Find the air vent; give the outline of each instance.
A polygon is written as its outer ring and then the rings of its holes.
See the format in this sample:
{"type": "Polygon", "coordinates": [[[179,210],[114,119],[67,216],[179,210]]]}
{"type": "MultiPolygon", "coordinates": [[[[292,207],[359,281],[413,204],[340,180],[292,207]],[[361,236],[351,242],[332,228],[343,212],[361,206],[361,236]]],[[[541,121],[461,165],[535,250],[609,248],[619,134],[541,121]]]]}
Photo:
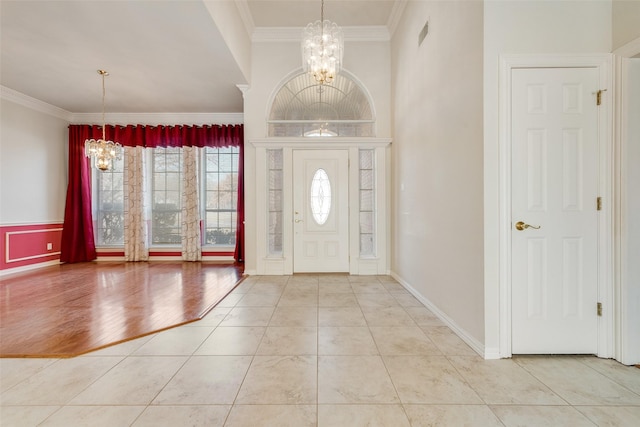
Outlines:
{"type": "Polygon", "coordinates": [[[421,31],[418,38],[418,42],[419,46],[420,46],[426,37],[428,33],[429,27],[429,22],[428,19],[421,31]]]}

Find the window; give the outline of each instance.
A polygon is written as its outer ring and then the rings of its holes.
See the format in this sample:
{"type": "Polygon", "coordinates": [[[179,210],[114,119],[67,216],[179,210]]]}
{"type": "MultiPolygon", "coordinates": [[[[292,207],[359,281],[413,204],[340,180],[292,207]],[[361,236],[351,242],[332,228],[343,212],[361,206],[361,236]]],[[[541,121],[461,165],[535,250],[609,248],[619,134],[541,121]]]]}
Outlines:
{"type": "Polygon", "coordinates": [[[107,171],[96,171],[93,173],[94,203],[94,220],[95,228],[94,233],[97,246],[120,246],[124,244],[124,200],[123,185],[124,175],[123,171],[124,159],[115,160],[111,169],[107,171]]]}
{"type": "Polygon", "coordinates": [[[319,225],[323,225],[328,219],[331,207],[331,187],[328,175],[324,169],[321,168],[316,171],[312,180],[310,192],[310,201],[311,211],[315,222],[319,225]]]}
{"type": "Polygon", "coordinates": [[[173,147],[155,148],[152,155],[152,201],[151,216],[152,220],[151,231],[151,244],[181,244],[181,193],[180,189],[182,176],[181,171],[181,149],[173,147]]]}
{"type": "Polygon", "coordinates": [[[283,216],[283,149],[267,149],[268,165],[268,175],[267,179],[268,185],[269,214],[268,235],[268,249],[269,255],[282,255],[283,247],[283,232],[282,228],[283,216]]]}
{"type": "MultiPolygon", "coordinates": [[[[239,147],[212,148],[208,146],[201,151],[203,159],[199,182],[201,187],[201,212],[203,236],[203,246],[234,246],[236,242],[239,151],[239,147]]],[[[181,246],[182,236],[181,212],[182,206],[182,149],[178,147],[147,149],[147,158],[150,162],[149,175],[146,179],[151,190],[150,223],[150,245],[181,246]]],[[[103,172],[92,170],[94,182],[93,187],[96,246],[124,246],[124,160],[115,162],[111,170],[103,172]]]]}
{"type": "Polygon", "coordinates": [[[239,149],[235,147],[214,148],[208,147],[205,150],[204,184],[205,204],[204,227],[204,245],[235,245],[237,214],[237,198],[239,149]]]}
{"type": "Polygon", "coordinates": [[[341,72],[330,85],[317,83],[305,73],[298,74],[285,83],[276,94],[273,100],[267,121],[268,127],[268,135],[272,137],[369,137],[375,135],[375,120],[370,99],[359,83],[345,72],[341,72]]]}
{"type": "Polygon", "coordinates": [[[363,149],[359,151],[359,195],[360,201],[359,205],[360,223],[360,255],[364,257],[376,255],[375,248],[375,164],[375,157],[374,150],[368,149],[363,149]]]}

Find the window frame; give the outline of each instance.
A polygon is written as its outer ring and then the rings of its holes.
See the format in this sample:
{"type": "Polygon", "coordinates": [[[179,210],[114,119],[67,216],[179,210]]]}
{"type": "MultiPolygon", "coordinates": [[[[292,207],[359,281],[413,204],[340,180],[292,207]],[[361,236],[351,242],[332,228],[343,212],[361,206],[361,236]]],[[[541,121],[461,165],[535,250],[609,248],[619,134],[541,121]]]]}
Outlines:
{"type": "MultiPolygon", "coordinates": [[[[150,185],[151,201],[149,208],[149,219],[150,223],[149,228],[149,247],[169,248],[181,246],[181,238],[182,193],[181,182],[183,178],[182,173],[182,151],[181,147],[156,147],[150,150],[150,161],[149,176],[145,178],[150,185]],[[167,205],[167,193],[172,192],[177,193],[177,208],[171,209],[156,209],[156,193],[164,192],[165,205],[167,205]],[[155,242],[156,234],[163,230],[175,230],[180,229],[178,236],[180,236],[180,240],[176,242],[155,242]],[[173,223],[178,224],[168,227],[153,227],[157,220],[155,216],[162,214],[176,214],[177,220],[173,223]],[[178,171],[167,170],[166,163],[167,155],[177,155],[179,156],[178,167],[178,171]],[[168,178],[167,174],[178,175],[178,184],[177,189],[167,189],[168,185],[168,178]],[[156,157],[161,153],[157,150],[161,150],[165,160],[164,171],[156,171],[156,157]],[[156,175],[164,174],[164,189],[158,189],[158,185],[156,179],[156,175]]],[[[175,233],[168,232],[168,235],[175,235],[175,233]]]]}
{"type": "Polygon", "coordinates": [[[93,167],[91,169],[91,196],[93,225],[94,239],[96,248],[120,248],[124,247],[124,175],[125,153],[123,153],[120,159],[114,161],[112,168],[107,171],[100,171],[93,167]],[[111,189],[111,199],[113,204],[113,194],[114,190],[113,179],[114,174],[122,174],[120,193],[122,193],[122,200],[120,210],[113,209],[107,211],[113,213],[120,212],[122,220],[122,226],[119,230],[121,237],[121,243],[102,243],[101,230],[106,230],[109,228],[99,226],[102,220],[101,213],[108,210],[100,209],[104,204],[101,197],[103,191],[103,179],[106,174],[110,175],[112,180],[111,189]]]}
{"type": "MultiPolygon", "coordinates": [[[[237,230],[239,166],[240,147],[234,146],[226,147],[203,147],[201,154],[201,167],[199,172],[200,188],[201,240],[203,251],[213,251],[235,249],[237,230]],[[230,170],[216,173],[228,173],[233,174],[230,191],[224,191],[229,193],[231,207],[223,209],[212,209],[207,207],[207,154],[208,150],[217,150],[219,155],[220,150],[228,150],[232,158],[230,170]],[[207,214],[212,212],[231,213],[230,227],[225,227],[231,234],[230,241],[233,243],[221,244],[208,244],[206,236],[207,230],[207,214]]],[[[94,235],[97,249],[124,249],[124,197],[125,151],[120,162],[122,171],[111,170],[104,172],[91,168],[92,189],[91,193],[94,235]],[[101,178],[103,173],[122,173],[121,183],[122,201],[121,205],[122,225],[121,231],[122,235],[121,243],[111,244],[102,244],[100,236],[101,200],[103,192],[101,178]]],[[[164,150],[166,156],[166,149],[180,149],[179,176],[178,182],[182,182],[182,147],[157,147],[144,150],[148,166],[145,181],[149,190],[147,211],[148,215],[149,248],[158,250],[180,248],[182,242],[162,243],[154,243],[154,213],[159,212],[154,207],[154,195],[157,190],[156,184],[155,156],[158,148],[164,150]]],[[[182,187],[180,184],[177,190],[163,190],[164,191],[178,191],[179,209],[173,211],[180,219],[182,203],[182,187]]],[[[166,209],[162,213],[167,213],[166,209]]]]}
{"type": "Polygon", "coordinates": [[[202,248],[218,248],[222,249],[235,248],[237,231],[238,200],[239,156],[240,151],[239,147],[231,146],[224,147],[205,147],[203,151],[201,173],[201,226],[202,248]],[[222,193],[229,193],[231,206],[230,208],[220,208],[219,204],[220,196],[220,174],[231,174],[231,191],[223,190],[222,193]],[[225,244],[207,243],[208,238],[207,236],[208,230],[220,230],[223,229],[228,229],[230,242],[225,244]],[[208,156],[211,151],[215,150],[218,157],[218,167],[216,172],[209,172],[207,168],[208,162],[208,156]],[[219,166],[223,163],[220,160],[221,149],[226,151],[221,154],[231,156],[230,170],[226,171],[221,171],[219,166]],[[230,227],[220,227],[220,213],[231,213],[230,227]],[[218,194],[218,208],[209,208],[208,199],[208,194],[214,192],[218,194]],[[208,227],[208,213],[218,213],[218,218],[217,223],[218,227],[208,227]],[[217,174],[217,189],[213,190],[208,187],[209,182],[207,174],[217,174]]]}

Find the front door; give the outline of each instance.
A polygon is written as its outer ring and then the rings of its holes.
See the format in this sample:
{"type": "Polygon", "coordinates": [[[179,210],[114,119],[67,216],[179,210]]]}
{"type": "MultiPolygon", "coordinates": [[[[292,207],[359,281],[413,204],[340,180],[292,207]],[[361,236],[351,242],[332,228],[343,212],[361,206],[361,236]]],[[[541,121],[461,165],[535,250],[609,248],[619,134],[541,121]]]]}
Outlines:
{"type": "Polygon", "coordinates": [[[512,126],[511,130],[512,158],[512,239],[512,354],[597,354],[598,228],[597,210],[598,166],[598,140],[596,94],[598,87],[597,70],[592,68],[542,68],[538,69],[513,69],[512,74],[512,126]]]}
{"type": "Polygon", "coordinates": [[[293,150],[293,188],[294,272],[349,272],[348,167],[348,150],[293,150]]]}

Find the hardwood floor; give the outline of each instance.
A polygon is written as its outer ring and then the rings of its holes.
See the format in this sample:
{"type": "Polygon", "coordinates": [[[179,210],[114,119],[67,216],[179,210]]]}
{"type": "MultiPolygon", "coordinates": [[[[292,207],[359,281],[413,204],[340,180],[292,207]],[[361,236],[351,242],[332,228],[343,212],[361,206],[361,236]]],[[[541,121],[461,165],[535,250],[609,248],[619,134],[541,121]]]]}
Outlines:
{"type": "Polygon", "coordinates": [[[65,264],[36,270],[3,278],[0,282],[0,357],[70,357],[200,319],[234,288],[242,278],[242,267],[236,265],[200,262],[166,262],[112,262],[65,264]]]}

